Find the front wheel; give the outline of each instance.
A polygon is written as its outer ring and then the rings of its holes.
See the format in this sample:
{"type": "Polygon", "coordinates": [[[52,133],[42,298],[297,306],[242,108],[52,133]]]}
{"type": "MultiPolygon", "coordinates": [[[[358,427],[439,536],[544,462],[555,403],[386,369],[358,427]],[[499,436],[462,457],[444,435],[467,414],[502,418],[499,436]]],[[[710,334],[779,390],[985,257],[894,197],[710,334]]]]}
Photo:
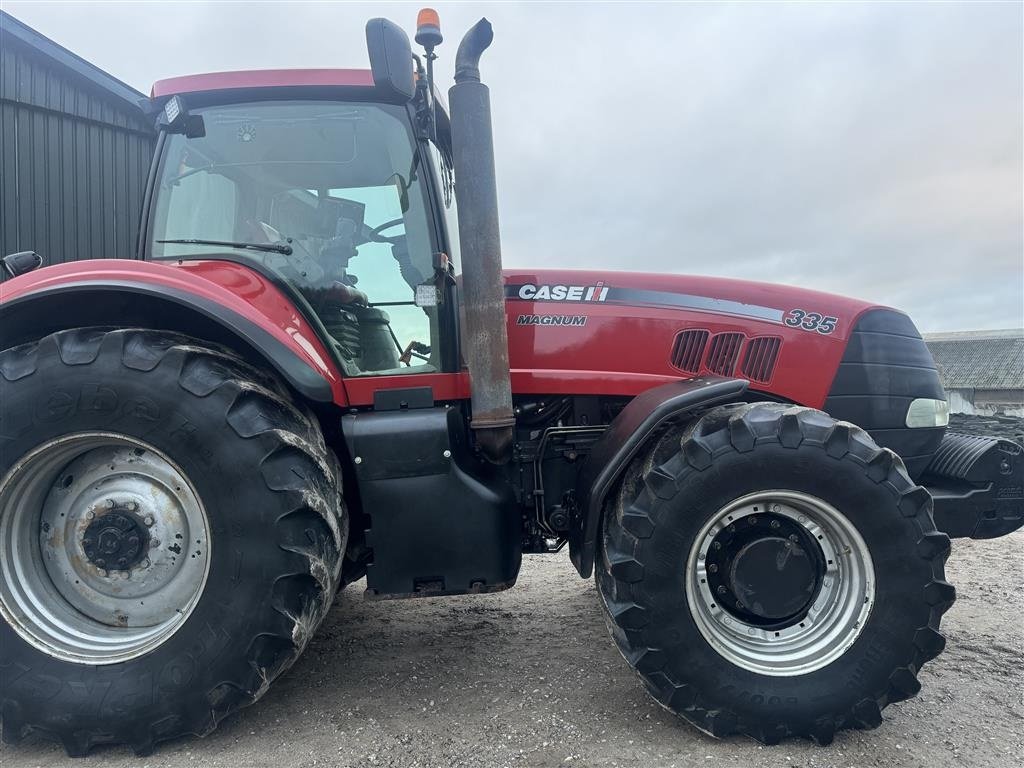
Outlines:
{"type": "Polygon", "coordinates": [[[826,743],[842,728],[878,726],[884,706],[918,692],[917,671],[945,646],[937,625],[955,595],[942,573],[950,541],[933,527],[930,496],[910,480],[898,456],[875,445],[864,431],[811,409],[759,402],[716,408],[688,427],[664,432],[627,471],[617,496],[606,510],[597,582],[618,647],[660,703],[715,737],[741,732],[769,744],[794,735],[826,743]]]}
{"type": "Polygon", "coordinates": [[[84,328],[57,333],[35,342],[0,352],[0,723],[4,740],[13,743],[32,730],[55,737],[75,756],[100,743],[125,743],[144,754],[157,742],[184,734],[206,734],[227,714],[258,699],[301,652],[328,609],[338,583],[347,529],[336,464],[313,417],[274,379],[226,351],[189,338],[156,331],[84,328]]]}

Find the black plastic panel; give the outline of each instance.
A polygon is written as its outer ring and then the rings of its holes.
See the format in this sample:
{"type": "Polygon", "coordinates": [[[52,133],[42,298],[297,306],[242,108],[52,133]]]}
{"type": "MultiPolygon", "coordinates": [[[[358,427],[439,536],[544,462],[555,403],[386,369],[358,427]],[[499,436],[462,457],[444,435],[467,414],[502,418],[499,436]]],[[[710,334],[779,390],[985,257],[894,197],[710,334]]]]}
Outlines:
{"type": "Polygon", "coordinates": [[[905,366],[934,367],[934,361],[928,349],[920,337],[915,338],[901,335],[892,335],[879,332],[864,333],[858,330],[852,334],[843,358],[843,362],[905,366]]]}
{"type": "Polygon", "coordinates": [[[889,309],[877,309],[864,314],[858,321],[856,331],[861,332],[879,332],[892,335],[901,335],[916,338],[921,338],[919,333],[910,317],[904,313],[889,309]]]}
{"type": "Polygon", "coordinates": [[[520,517],[509,485],[502,475],[473,459],[463,442],[466,429],[459,410],[450,408],[424,408],[353,414],[342,417],[342,427],[353,464],[365,515],[371,520],[365,538],[373,554],[367,570],[367,594],[371,597],[406,597],[496,591],[513,585],[521,562],[520,517]]]}
{"type": "Polygon", "coordinates": [[[397,389],[379,389],[374,392],[374,411],[381,411],[424,408],[430,408],[434,406],[434,399],[432,387],[427,386],[397,389]]]}
{"type": "Polygon", "coordinates": [[[848,395],[895,396],[900,397],[929,397],[939,399],[945,398],[937,370],[933,367],[916,367],[887,364],[868,364],[852,362],[842,362],[839,367],[829,396],[848,395]]]}
{"type": "Polygon", "coordinates": [[[877,309],[862,315],[853,331],[823,409],[836,418],[851,422],[867,430],[879,444],[894,451],[903,458],[912,477],[917,478],[923,471],[942,439],[944,428],[907,428],[906,416],[910,403],[917,398],[945,399],[938,373],[930,353],[910,319],[904,314],[891,310],[877,309]]]}
{"type": "Polygon", "coordinates": [[[1004,535],[1024,526],[1024,448],[1014,442],[992,437],[980,437],[947,432],[923,480],[934,500],[934,517],[937,528],[952,537],[992,538],[1004,535]]]}

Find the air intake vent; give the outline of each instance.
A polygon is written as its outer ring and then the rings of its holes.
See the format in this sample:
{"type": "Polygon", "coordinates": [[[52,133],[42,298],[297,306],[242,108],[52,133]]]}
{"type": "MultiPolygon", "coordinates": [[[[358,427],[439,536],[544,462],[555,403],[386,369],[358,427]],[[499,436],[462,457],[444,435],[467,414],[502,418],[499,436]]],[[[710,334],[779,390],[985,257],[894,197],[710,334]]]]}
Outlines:
{"type": "Polygon", "coordinates": [[[742,333],[731,332],[717,334],[712,338],[705,363],[705,367],[711,372],[723,376],[731,376],[734,372],[738,357],[745,337],[742,333]]]}
{"type": "Polygon", "coordinates": [[[698,374],[709,335],[708,330],[690,329],[681,332],[676,336],[671,353],[671,365],[683,371],[694,374],[698,374]]]}
{"type": "Polygon", "coordinates": [[[763,383],[769,382],[773,373],[782,341],[780,337],[770,336],[753,337],[748,343],[741,366],[742,373],[748,379],[763,383]]]}

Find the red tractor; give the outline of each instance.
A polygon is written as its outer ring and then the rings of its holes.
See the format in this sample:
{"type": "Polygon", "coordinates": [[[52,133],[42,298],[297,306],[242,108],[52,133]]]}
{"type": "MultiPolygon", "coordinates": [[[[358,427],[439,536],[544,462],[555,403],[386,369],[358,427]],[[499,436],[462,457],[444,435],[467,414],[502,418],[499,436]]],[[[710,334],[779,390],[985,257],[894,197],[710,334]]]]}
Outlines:
{"type": "Polygon", "coordinates": [[[478,63],[493,34],[483,19],[461,41],[448,111],[433,84],[432,64],[442,33],[429,11],[417,29],[418,56],[399,27],[380,18],[366,25],[371,70],[251,71],[161,80],[151,92],[160,131],[141,220],[138,261],[87,260],[39,269],[33,253],[8,256],[0,311],[0,712],[5,740],[42,731],[77,756],[99,743],[125,743],[144,754],[162,739],[210,732],[224,716],[259,699],[305,648],[341,586],[365,576],[367,599],[486,593],[512,587],[524,555],[568,550],[579,575],[595,579],[614,642],[658,702],[715,737],[743,733],[769,744],[794,735],[828,743],[838,729],[877,727],[884,706],[918,693],[918,670],[944,648],[938,622],[955,597],[943,571],[950,538],[1006,535],[1024,523],[1024,457],[1016,443],[948,433],[946,400],[933,362],[911,319],[891,308],[803,289],[715,278],[558,270],[502,270],[488,93],[478,63]]]}

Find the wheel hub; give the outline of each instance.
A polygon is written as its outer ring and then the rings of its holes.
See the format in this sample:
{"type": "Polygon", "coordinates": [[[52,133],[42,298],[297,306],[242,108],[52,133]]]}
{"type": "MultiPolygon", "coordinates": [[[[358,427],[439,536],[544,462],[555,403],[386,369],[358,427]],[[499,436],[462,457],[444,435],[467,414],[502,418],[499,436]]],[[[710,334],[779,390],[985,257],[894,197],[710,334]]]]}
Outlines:
{"type": "Polygon", "coordinates": [[[740,620],[761,626],[786,625],[806,614],[820,590],[826,567],[821,548],[805,528],[789,518],[779,514],[749,514],[724,527],[713,538],[706,557],[709,585],[723,609],[740,620]]]}
{"type": "Polygon", "coordinates": [[[54,657],[87,664],[112,664],[142,655],[159,645],[183,624],[200,598],[210,569],[210,525],[201,501],[183,471],[157,449],[129,436],[110,433],[77,433],[48,441],[17,461],[9,474],[0,480],[0,613],[27,641],[54,657]]]}
{"type": "Polygon", "coordinates": [[[131,507],[138,507],[133,501],[94,519],[86,528],[82,541],[82,548],[89,562],[101,569],[114,568],[121,570],[129,570],[142,562],[149,547],[149,536],[142,521],[131,512],[131,507]]]}

